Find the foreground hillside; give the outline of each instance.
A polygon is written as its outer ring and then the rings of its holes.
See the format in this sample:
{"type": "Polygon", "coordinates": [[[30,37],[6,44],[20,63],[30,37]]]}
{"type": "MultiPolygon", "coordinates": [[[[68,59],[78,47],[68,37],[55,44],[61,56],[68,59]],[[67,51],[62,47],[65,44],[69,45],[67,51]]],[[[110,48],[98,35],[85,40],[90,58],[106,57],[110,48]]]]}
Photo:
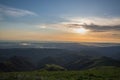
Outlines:
{"type": "Polygon", "coordinates": [[[120,80],[120,68],[116,67],[107,67],[103,66],[105,67],[93,68],[88,70],[76,71],[40,71],[24,72],[6,72],[0,73],[0,80],[120,80]]]}

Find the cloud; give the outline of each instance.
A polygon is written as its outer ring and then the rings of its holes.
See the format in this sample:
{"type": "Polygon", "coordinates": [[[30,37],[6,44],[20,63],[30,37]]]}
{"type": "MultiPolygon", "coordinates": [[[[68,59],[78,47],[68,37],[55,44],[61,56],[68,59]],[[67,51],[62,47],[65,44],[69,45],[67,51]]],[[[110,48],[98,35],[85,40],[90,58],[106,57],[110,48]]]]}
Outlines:
{"type": "Polygon", "coordinates": [[[107,18],[99,17],[73,17],[71,18],[66,18],[64,19],[68,20],[69,24],[71,21],[71,23],[80,24],[88,24],[88,25],[92,24],[104,26],[109,26],[120,25],[120,17],[107,18]]]}
{"type": "Polygon", "coordinates": [[[81,24],[76,24],[78,23],[74,24],[69,23],[65,25],[64,26],[64,27],[71,28],[78,28],[83,27],[92,31],[99,32],[113,31],[119,31],[120,29],[120,25],[98,25],[91,23],[93,24],[85,24],[87,23],[81,24]]]}
{"type": "Polygon", "coordinates": [[[0,5],[0,15],[10,16],[15,17],[29,16],[36,16],[37,14],[28,10],[19,9],[6,6],[2,5],[0,5]]]}
{"type": "Polygon", "coordinates": [[[66,22],[58,23],[63,25],[61,25],[61,26],[69,28],[78,28],[83,27],[87,29],[91,29],[89,30],[93,31],[103,32],[108,31],[120,31],[120,18],[119,17],[115,18],[105,18],[93,17],[90,17],[86,18],[67,18],[68,21],[66,22]]]}
{"type": "Polygon", "coordinates": [[[88,29],[89,29],[95,32],[100,32],[113,31],[120,31],[120,25],[109,25],[111,26],[107,25],[103,26],[99,25],[91,24],[89,25],[81,25],[83,26],[88,29]]]}
{"type": "Polygon", "coordinates": [[[37,25],[34,27],[41,29],[49,29],[62,31],[66,32],[70,32],[69,28],[65,25],[60,23],[55,23],[57,24],[43,24],[37,25]]]}
{"type": "Polygon", "coordinates": [[[36,25],[34,26],[40,29],[44,29],[48,28],[48,25],[44,24],[39,24],[41,25],[36,25]]]}
{"type": "Polygon", "coordinates": [[[82,23],[78,24],[80,23],[66,22],[61,22],[63,23],[50,24],[46,24],[37,26],[38,28],[47,29],[45,28],[50,29],[56,29],[70,32],[71,29],[75,29],[80,28],[82,27],[87,29],[93,32],[102,32],[115,31],[120,31],[120,25],[119,24],[113,25],[107,25],[99,24],[101,25],[90,23],[91,24],[86,23],[80,24],[82,23]]]}
{"type": "MultiPolygon", "coordinates": [[[[85,36],[87,40],[88,38],[92,40],[95,39],[96,41],[98,40],[102,40],[106,38],[106,40],[110,41],[108,40],[110,39],[111,41],[114,40],[112,41],[117,40],[117,42],[120,38],[120,20],[119,16],[118,18],[96,18],[96,21],[94,21],[95,19],[94,17],[92,21],[92,18],[85,19],[84,17],[84,19],[80,18],[80,20],[78,19],[70,20],[72,19],[67,19],[63,22],[54,23],[48,24],[49,23],[37,25],[37,28],[42,29],[50,29],[60,31],[63,33],[63,31],[66,35],[66,33],[75,35],[76,35],[80,35],[76,37],[80,37],[80,36],[81,35],[77,33],[73,30],[76,30],[82,27],[82,28],[86,28],[84,29],[89,30],[87,33],[86,35],[85,33],[84,38],[85,36]]],[[[82,34],[81,38],[82,36],[83,38],[83,36],[82,34]]]]}

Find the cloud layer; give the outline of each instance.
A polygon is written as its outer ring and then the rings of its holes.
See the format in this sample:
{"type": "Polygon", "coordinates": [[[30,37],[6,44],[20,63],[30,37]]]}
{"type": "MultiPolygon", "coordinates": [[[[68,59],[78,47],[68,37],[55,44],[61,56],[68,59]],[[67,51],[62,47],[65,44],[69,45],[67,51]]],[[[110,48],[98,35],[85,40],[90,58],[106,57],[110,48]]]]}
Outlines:
{"type": "Polygon", "coordinates": [[[101,17],[74,17],[70,18],[64,18],[66,19],[70,22],[74,23],[83,24],[88,24],[88,25],[92,24],[104,26],[109,26],[120,25],[120,17],[111,17],[107,18],[101,17]]]}
{"type": "Polygon", "coordinates": [[[120,31],[120,18],[108,18],[110,19],[106,18],[98,18],[92,17],[94,18],[90,17],[92,18],[79,18],[67,19],[65,19],[69,21],[65,22],[62,22],[54,24],[46,24],[38,25],[37,27],[46,29],[44,28],[57,29],[65,31],[71,31],[69,30],[73,29],[77,28],[75,29],[82,27],[88,29],[93,32],[103,32],[116,31],[120,31]]]}
{"type": "Polygon", "coordinates": [[[28,10],[19,9],[6,6],[2,5],[0,5],[0,15],[9,16],[16,17],[29,16],[36,16],[37,14],[28,10]]]}

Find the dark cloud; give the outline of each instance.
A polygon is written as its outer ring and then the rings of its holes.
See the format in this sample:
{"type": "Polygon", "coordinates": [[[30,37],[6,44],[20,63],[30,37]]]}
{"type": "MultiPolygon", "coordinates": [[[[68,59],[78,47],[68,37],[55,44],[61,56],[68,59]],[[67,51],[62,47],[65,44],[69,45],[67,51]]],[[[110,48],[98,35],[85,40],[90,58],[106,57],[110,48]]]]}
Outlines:
{"type": "Polygon", "coordinates": [[[66,24],[63,26],[70,28],[80,28],[81,25],[79,24],[66,24]]]}
{"type": "Polygon", "coordinates": [[[109,26],[104,25],[106,26],[92,24],[89,25],[85,23],[86,24],[67,24],[66,26],[69,28],[76,28],[85,27],[83,28],[89,29],[94,32],[100,32],[113,31],[120,31],[120,25],[109,25],[111,26],[107,25],[109,26]]]}
{"type": "Polygon", "coordinates": [[[104,26],[92,24],[90,25],[83,25],[85,28],[90,29],[93,31],[101,32],[112,31],[119,31],[120,29],[120,25],[116,25],[108,26],[104,26]]]}

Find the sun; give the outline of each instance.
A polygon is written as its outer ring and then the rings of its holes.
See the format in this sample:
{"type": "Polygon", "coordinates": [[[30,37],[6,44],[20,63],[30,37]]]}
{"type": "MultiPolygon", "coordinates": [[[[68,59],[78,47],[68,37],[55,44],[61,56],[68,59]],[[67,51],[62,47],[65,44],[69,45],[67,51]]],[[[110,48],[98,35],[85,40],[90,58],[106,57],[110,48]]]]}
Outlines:
{"type": "Polygon", "coordinates": [[[74,30],[75,33],[86,34],[89,30],[82,27],[75,29],[74,30]]]}

